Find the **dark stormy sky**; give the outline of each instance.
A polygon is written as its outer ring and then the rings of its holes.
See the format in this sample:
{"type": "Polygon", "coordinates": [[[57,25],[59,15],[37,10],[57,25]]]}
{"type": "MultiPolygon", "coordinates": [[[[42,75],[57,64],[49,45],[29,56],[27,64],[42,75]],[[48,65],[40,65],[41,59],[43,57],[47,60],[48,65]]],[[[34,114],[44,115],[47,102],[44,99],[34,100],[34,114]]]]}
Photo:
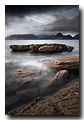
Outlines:
{"type": "Polygon", "coordinates": [[[5,5],[5,37],[6,37],[13,34],[46,34],[50,35],[53,34],[57,34],[59,32],[66,35],[67,34],[71,34],[72,36],[79,33],[79,6],[77,5],[5,5]]]}

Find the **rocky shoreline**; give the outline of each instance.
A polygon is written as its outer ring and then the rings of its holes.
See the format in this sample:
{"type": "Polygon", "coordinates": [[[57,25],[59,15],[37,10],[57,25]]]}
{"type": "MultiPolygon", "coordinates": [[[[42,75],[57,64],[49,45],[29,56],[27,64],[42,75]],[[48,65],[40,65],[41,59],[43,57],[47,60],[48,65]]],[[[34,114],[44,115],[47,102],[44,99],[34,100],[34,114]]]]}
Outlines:
{"type": "MultiPolygon", "coordinates": [[[[49,68],[51,70],[57,70],[56,74],[54,74],[53,78],[47,78],[51,80],[49,80],[47,85],[45,86],[44,86],[43,90],[46,91],[51,89],[55,90],[62,86],[63,86],[61,89],[49,96],[42,97],[40,96],[29,103],[29,102],[21,107],[18,108],[11,111],[6,114],[9,115],[79,115],[79,78],[77,78],[73,79],[73,78],[71,75],[76,73],[79,74],[79,57],[73,56],[70,57],[66,57],[58,58],[51,62],[50,61],[48,62],[45,60],[43,60],[43,64],[49,68]],[[69,82],[67,78],[71,78],[71,81],[69,82]],[[66,85],[64,84],[67,83],[66,85]]],[[[37,70],[34,68],[27,68],[23,69],[18,69],[14,74],[14,80],[18,80],[13,82],[17,82],[23,86],[28,84],[29,88],[30,87],[41,81],[38,81],[44,78],[40,78],[41,72],[42,72],[41,70],[37,70]],[[35,81],[35,77],[36,75],[36,79],[35,81]]]]}
{"type": "Polygon", "coordinates": [[[7,113],[7,115],[79,115],[79,78],[74,80],[73,80],[62,89],[58,92],[51,96],[47,96],[43,98],[39,97],[35,99],[30,103],[28,103],[24,105],[23,106],[13,110],[7,113]]]}
{"type": "Polygon", "coordinates": [[[68,52],[73,50],[74,48],[74,47],[63,44],[32,44],[30,45],[11,45],[10,48],[11,49],[14,51],[27,51],[31,50],[33,52],[45,52],[47,53],[52,52],[50,53],[55,52],[68,51],[68,52]]]}
{"type": "Polygon", "coordinates": [[[57,58],[53,60],[55,61],[44,63],[44,66],[45,64],[48,68],[52,69],[63,70],[75,71],[79,71],[79,56],[69,56],[71,57],[67,57],[57,58]]]}

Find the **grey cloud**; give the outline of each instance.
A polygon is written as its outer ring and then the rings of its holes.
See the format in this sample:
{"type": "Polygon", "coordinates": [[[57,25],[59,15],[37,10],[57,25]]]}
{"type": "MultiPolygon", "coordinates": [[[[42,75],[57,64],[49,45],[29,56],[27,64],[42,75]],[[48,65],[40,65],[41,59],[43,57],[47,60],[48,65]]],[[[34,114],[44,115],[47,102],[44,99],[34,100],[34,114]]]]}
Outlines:
{"type": "Polygon", "coordinates": [[[64,11],[69,10],[75,8],[79,9],[77,8],[80,6],[76,5],[5,5],[5,13],[6,15],[9,14],[12,16],[15,16],[20,15],[21,16],[25,14],[33,14],[46,12],[50,11],[48,12],[53,11],[61,11],[59,10],[64,11]]]}
{"type": "Polygon", "coordinates": [[[70,19],[63,15],[59,17],[58,16],[57,21],[56,19],[53,23],[46,25],[48,26],[45,26],[44,30],[47,31],[52,31],[50,32],[55,31],[69,32],[79,32],[79,16],[73,17],[75,18],[70,19]]]}
{"type": "MultiPolygon", "coordinates": [[[[6,6],[5,11],[5,21],[6,27],[5,25],[6,30],[5,35],[6,33],[6,36],[13,34],[19,34],[17,33],[26,34],[30,34],[28,33],[37,34],[54,34],[60,31],[61,32],[63,33],[74,32],[74,33],[79,32],[79,16],[77,16],[79,13],[79,6],[71,5],[72,6],[68,5],[70,6],[64,5],[54,5],[50,6],[52,5],[46,6],[47,5],[43,6],[45,5],[39,6],[41,5],[37,6],[28,5],[26,6],[17,6],[13,5],[15,6],[9,5],[11,6],[6,6]],[[53,23],[48,24],[47,21],[45,25],[41,24],[38,22],[34,22],[26,21],[24,17],[25,17],[26,14],[27,16],[27,17],[35,15],[39,15],[37,14],[45,14],[44,18],[45,17],[46,19],[46,15],[52,16],[51,17],[51,19],[54,15],[56,17],[56,21],[54,18],[55,21],[54,22],[50,21],[51,22],[53,23]]],[[[37,19],[40,20],[40,18],[37,19]]]]}
{"type": "Polygon", "coordinates": [[[77,9],[80,7],[77,5],[5,5],[5,19],[6,17],[5,22],[7,24],[9,22],[7,18],[9,18],[10,16],[10,18],[14,16],[15,17],[24,18],[25,15],[29,15],[32,14],[30,15],[36,14],[47,13],[51,13],[52,14],[54,12],[61,12],[71,10],[74,8],[77,9]]]}

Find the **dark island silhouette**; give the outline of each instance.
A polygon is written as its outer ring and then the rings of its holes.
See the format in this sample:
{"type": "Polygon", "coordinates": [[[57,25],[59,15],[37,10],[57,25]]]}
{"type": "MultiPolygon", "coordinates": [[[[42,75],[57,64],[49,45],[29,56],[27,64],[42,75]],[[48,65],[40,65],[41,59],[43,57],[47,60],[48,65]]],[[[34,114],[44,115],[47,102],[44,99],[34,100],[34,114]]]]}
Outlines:
{"type": "Polygon", "coordinates": [[[77,39],[75,40],[79,39],[79,34],[78,34],[73,37],[70,35],[63,35],[62,33],[58,33],[55,35],[41,35],[27,34],[21,34],[11,35],[5,38],[5,40],[48,40],[52,39],[59,40],[68,40],[77,39]]]}

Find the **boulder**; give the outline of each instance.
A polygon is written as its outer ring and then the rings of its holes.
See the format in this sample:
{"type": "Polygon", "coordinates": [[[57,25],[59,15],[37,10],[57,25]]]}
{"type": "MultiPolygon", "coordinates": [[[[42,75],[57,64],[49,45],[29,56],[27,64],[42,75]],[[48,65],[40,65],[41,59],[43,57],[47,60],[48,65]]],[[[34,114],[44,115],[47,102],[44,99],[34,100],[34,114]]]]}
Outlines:
{"type": "Polygon", "coordinates": [[[54,46],[44,46],[40,47],[38,51],[41,52],[53,52],[54,46]]]}
{"type": "Polygon", "coordinates": [[[57,46],[41,46],[38,51],[41,52],[58,52],[62,51],[62,46],[60,45],[61,46],[55,45],[57,46]]]}
{"type": "Polygon", "coordinates": [[[54,76],[50,81],[49,85],[47,86],[50,87],[57,86],[63,84],[66,80],[66,79],[68,76],[69,75],[67,70],[62,70],[58,72],[54,75],[54,76]]]}
{"type": "Polygon", "coordinates": [[[30,48],[30,45],[11,45],[10,48],[15,51],[21,51],[30,50],[29,46],[30,48]]]}
{"type": "Polygon", "coordinates": [[[67,46],[67,51],[72,51],[74,48],[75,47],[67,46]]]}
{"type": "Polygon", "coordinates": [[[52,62],[44,63],[44,66],[45,64],[48,68],[52,69],[63,70],[67,69],[65,70],[75,71],[79,71],[79,56],[71,56],[69,57],[65,57],[53,59],[55,60],[52,62]]]}
{"type": "Polygon", "coordinates": [[[62,51],[62,45],[58,44],[60,45],[56,45],[56,51],[54,52],[58,52],[62,51]]]}
{"type": "Polygon", "coordinates": [[[62,45],[62,51],[71,51],[75,48],[74,47],[66,45],[62,45]]]}
{"type": "Polygon", "coordinates": [[[38,50],[40,52],[56,52],[67,51],[71,51],[75,48],[74,47],[62,44],[47,44],[40,46],[38,50]]]}
{"type": "Polygon", "coordinates": [[[35,44],[30,46],[31,51],[36,52],[38,52],[38,49],[42,46],[44,45],[42,44],[35,44]]]}

